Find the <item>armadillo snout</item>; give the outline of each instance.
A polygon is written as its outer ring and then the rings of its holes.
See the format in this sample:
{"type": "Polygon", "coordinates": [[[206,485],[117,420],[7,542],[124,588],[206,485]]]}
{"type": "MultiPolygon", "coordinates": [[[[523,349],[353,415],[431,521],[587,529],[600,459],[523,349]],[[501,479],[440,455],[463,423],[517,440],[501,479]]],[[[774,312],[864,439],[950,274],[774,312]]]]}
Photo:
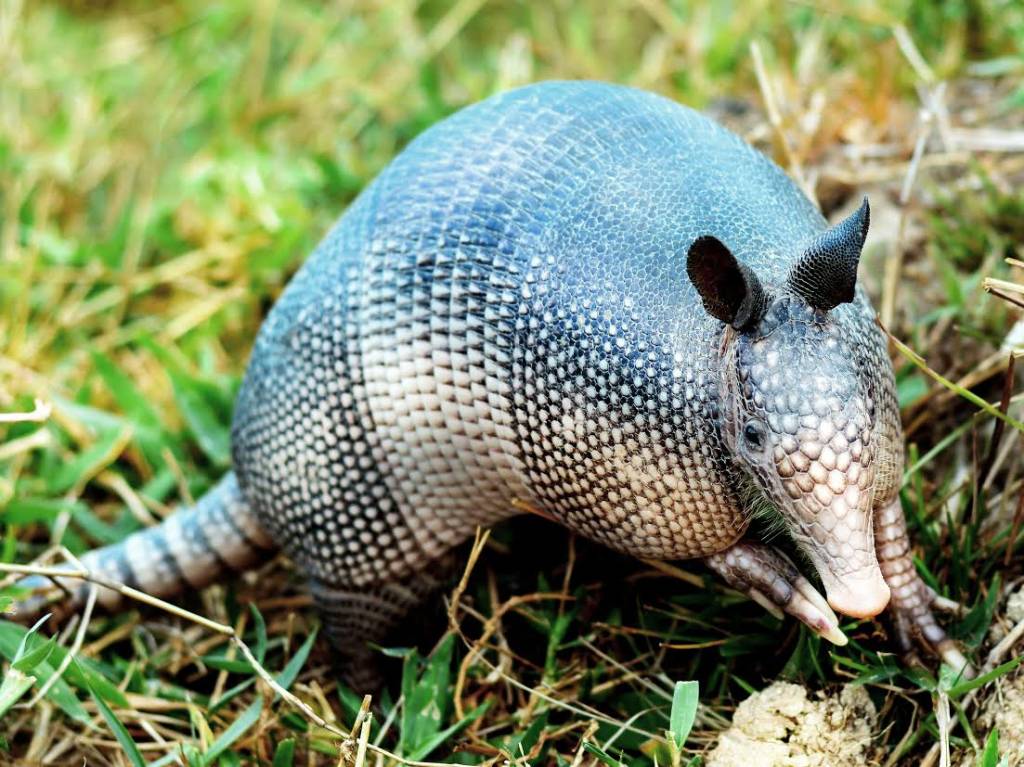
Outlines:
{"type": "Polygon", "coordinates": [[[886,608],[890,599],[890,592],[876,563],[874,567],[870,567],[863,570],[845,574],[837,578],[827,565],[818,567],[826,592],[828,605],[837,612],[855,618],[869,618],[879,614],[886,608]]]}

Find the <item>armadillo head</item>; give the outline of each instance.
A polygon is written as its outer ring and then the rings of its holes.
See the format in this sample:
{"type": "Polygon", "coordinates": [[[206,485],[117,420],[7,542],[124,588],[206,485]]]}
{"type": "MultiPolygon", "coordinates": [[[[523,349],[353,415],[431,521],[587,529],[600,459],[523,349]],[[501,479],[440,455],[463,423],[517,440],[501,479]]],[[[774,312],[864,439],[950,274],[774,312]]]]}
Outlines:
{"type": "Polygon", "coordinates": [[[770,296],[750,269],[736,260],[724,245],[714,238],[700,238],[690,249],[687,268],[708,312],[730,325],[723,369],[724,439],[753,489],[755,498],[767,500],[821,576],[830,605],[838,612],[857,617],[874,616],[886,607],[890,594],[880,572],[873,543],[872,508],[875,475],[875,407],[863,371],[858,369],[858,348],[829,313],[837,304],[853,301],[857,264],[867,231],[869,213],[866,199],[856,214],[821,235],[795,264],[786,282],[770,296]]]}

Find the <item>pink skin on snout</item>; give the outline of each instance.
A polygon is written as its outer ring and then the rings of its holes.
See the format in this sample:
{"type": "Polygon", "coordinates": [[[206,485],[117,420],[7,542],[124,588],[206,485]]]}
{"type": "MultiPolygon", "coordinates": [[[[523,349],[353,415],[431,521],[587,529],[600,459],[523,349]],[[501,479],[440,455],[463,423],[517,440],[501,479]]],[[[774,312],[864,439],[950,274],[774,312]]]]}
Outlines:
{"type": "Polygon", "coordinates": [[[876,562],[873,567],[835,577],[830,568],[814,563],[826,590],[826,598],[830,607],[838,613],[861,619],[873,617],[881,613],[888,605],[890,598],[890,590],[884,580],[876,562]]]}

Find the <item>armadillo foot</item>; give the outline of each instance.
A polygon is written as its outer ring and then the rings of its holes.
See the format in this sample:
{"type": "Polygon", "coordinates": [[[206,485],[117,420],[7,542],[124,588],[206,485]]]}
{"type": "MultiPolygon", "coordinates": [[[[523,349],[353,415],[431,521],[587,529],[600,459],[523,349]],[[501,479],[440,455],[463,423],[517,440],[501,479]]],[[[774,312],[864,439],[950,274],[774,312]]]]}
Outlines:
{"type": "Polygon", "coordinates": [[[838,618],[822,596],[799,572],[792,562],[783,554],[764,544],[744,540],[723,551],[705,558],[706,563],[731,586],[744,593],[778,617],[786,613],[800,620],[820,636],[837,645],[845,645],[848,640],[838,626],[838,618]]]}
{"type": "Polygon", "coordinates": [[[934,593],[920,578],[915,571],[911,571],[909,580],[906,573],[895,573],[891,579],[883,564],[883,574],[890,586],[892,597],[888,610],[897,645],[910,665],[921,665],[918,650],[938,658],[968,678],[974,677],[974,670],[953,640],[949,638],[935,619],[933,612],[934,593]]]}
{"type": "Polygon", "coordinates": [[[974,677],[974,670],[953,640],[949,638],[934,617],[933,609],[944,607],[950,600],[939,600],[934,592],[919,576],[912,561],[904,516],[898,498],[875,513],[875,536],[877,556],[883,577],[890,589],[891,597],[888,612],[897,645],[909,664],[921,664],[918,650],[940,659],[968,678],[974,677]]]}

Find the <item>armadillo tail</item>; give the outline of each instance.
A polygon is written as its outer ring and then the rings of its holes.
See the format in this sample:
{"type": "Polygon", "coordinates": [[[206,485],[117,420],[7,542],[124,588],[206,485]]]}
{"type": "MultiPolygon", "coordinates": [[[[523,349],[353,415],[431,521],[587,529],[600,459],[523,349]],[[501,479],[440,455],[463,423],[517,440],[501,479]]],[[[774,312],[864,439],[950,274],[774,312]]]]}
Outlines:
{"type": "MultiPolygon", "coordinates": [[[[82,564],[98,577],[135,588],[152,596],[168,597],[185,590],[202,588],[226,573],[241,572],[268,558],[277,549],[270,536],[259,524],[241,493],[234,472],[228,474],[191,508],[178,510],[157,526],[134,533],[119,543],[89,552],[81,557],[82,564]]],[[[50,578],[33,576],[18,582],[19,587],[32,588],[35,593],[16,605],[16,617],[25,621],[53,608],[54,602],[60,602],[60,613],[81,604],[88,594],[88,584],[79,579],[57,578],[62,588],[58,589],[50,578]]],[[[98,594],[99,602],[108,609],[118,607],[126,598],[114,590],[101,588],[98,594]]]]}

